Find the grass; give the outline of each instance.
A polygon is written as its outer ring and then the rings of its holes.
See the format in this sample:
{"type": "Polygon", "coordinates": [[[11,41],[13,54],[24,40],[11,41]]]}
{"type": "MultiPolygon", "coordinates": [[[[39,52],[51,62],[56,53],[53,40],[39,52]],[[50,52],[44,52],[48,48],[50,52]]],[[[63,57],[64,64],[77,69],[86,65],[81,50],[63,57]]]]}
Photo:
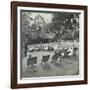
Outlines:
{"type": "Polygon", "coordinates": [[[22,62],[22,77],[31,77],[29,78],[36,77],[44,77],[57,76],[61,76],[74,75],[78,75],[79,69],[79,56],[78,55],[76,56],[71,57],[67,58],[64,58],[62,62],[57,64],[52,64],[50,63],[52,59],[52,57],[54,53],[55,52],[39,51],[41,52],[38,51],[36,52],[28,52],[28,53],[27,57],[23,57],[22,62]],[[31,53],[32,56],[37,56],[38,57],[37,62],[37,66],[36,64],[37,70],[35,72],[31,71],[31,67],[27,67],[27,61],[28,57],[31,53]],[[45,55],[50,55],[50,57],[48,63],[44,65],[41,64],[42,56],[45,55]]]}

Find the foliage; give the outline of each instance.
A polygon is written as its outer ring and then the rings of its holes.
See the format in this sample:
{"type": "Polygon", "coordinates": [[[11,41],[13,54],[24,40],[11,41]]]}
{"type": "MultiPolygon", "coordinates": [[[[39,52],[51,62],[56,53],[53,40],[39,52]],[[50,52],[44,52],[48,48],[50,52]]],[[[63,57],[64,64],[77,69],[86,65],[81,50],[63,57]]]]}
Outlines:
{"type": "MultiPolygon", "coordinates": [[[[79,28],[79,13],[68,13],[61,12],[57,13],[53,13],[53,17],[51,27],[51,32],[52,30],[55,34],[56,32],[56,38],[59,39],[59,42],[62,38],[62,36],[64,40],[64,36],[66,40],[67,39],[68,41],[68,37],[70,39],[74,39],[74,36],[74,34],[77,34],[74,32],[78,32],[79,28]],[[67,34],[71,33],[70,36],[67,34]]],[[[79,38],[78,35],[76,35],[75,36],[77,36],[77,38],[79,38]]]]}
{"type": "Polygon", "coordinates": [[[40,15],[35,16],[35,18],[33,18],[31,17],[31,13],[29,12],[22,12],[21,15],[22,15],[21,20],[22,28],[21,26],[22,32],[22,38],[23,38],[22,40],[30,42],[31,40],[32,42],[36,40],[37,41],[39,42],[38,39],[42,41],[42,43],[44,39],[45,40],[49,42],[50,40],[50,42],[55,41],[59,41],[60,43],[61,39],[66,40],[74,40],[79,39],[79,13],[69,13],[61,12],[57,13],[57,12],[52,14],[52,21],[49,23],[45,22],[44,17],[43,17],[40,15]]]}

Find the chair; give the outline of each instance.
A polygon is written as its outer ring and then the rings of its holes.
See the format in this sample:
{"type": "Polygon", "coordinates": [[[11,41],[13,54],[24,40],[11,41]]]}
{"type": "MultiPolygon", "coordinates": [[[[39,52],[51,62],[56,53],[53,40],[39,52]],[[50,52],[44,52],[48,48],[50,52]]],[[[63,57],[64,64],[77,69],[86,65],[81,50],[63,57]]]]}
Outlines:
{"type": "Polygon", "coordinates": [[[38,69],[36,65],[34,64],[37,64],[37,57],[29,57],[27,61],[28,69],[28,71],[33,72],[37,71],[38,69]],[[30,66],[30,67],[29,68],[29,66],[30,66]]]}
{"type": "Polygon", "coordinates": [[[30,57],[31,58],[28,58],[27,63],[28,67],[30,64],[32,66],[36,64],[37,62],[37,57],[30,57]]]}
{"type": "Polygon", "coordinates": [[[47,56],[43,56],[42,59],[41,63],[45,63],[44,64],[48,62],[50,55],[45,55],[47,56]]]}

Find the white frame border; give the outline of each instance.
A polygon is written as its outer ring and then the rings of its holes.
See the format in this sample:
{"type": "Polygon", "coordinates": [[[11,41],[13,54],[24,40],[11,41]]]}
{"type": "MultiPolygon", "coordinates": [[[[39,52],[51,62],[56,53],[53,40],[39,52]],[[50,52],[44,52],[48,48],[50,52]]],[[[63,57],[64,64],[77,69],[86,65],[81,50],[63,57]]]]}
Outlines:
{"type": "Polygon", "coordinates": [[[51,82],[56,82],[71,81],[84,80],[84,56],[83,58],[84,54],[84,11],[82,10],[77,10],[73,9],[75,10],[71,9],[57,9],[47,8],[43,8],[29,7],[19,7],[18,5],[17,10],[17,33],[18,31],[17,39],[18,37],[17,42],[17,83],[19,84],[32,83],[36,83],[51,82]],[[79,58],[79,63],[80,63],[82,64],[79,64],[80,74],[81,75],[77,75],[73,76],[75,75],[71,76],[60,76],[46,77],[40,77],[30,78],[26,78],[20,79],[20,12],[21,8],[23,10],[33,10],[37,11],[35,10],[40,11],[48,11],[59,12],[63,11],[64,12],[78,12],[76,13],[80,12],[81,13],[80,16],[81,23],[80,24],[80,37],[79,40],[80,40],[79,44],[80,42],[79,46],[80,50],[79,49],[79,54],[81,54],[79,58]]]}

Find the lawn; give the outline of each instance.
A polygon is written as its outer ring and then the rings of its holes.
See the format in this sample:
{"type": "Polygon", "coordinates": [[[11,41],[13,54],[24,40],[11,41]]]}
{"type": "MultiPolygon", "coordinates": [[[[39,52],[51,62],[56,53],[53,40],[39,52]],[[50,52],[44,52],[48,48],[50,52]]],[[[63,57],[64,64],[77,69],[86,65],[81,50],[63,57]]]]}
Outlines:
{"type": "Polygon", "coordinates": [[[21,73],[22,77],[31,77],[29,78],[34,77],[42,77],[57,76],[61,76],[74,75],[78,75],[79,73],[79,57],[78,53],[77,56],[73,56],[66,58],[63,59],[62,62],[61,62],[57,64],[53,64],[51,63],[52,57],[54,53],[55,52],[51,52],[45,51],[47,52],[43,51],[38,51],[34,52],[28,52],[28,55],[25,57],[23,57],[22,62],[22,69],[21,67],[22,71],[22,75],[21,73]],[[27,60],[29,56],[29,55],[36,56],[37,56],[37,65],[36,63],[37,70],[33,72],[34,71],[31,71],[32,68],[27,66],[27,60]],[[41,64],[42,59],[42,55],[43,57],[45,55],[50,55],[50,57],[48,63],[44,65],[41,64]]]}

